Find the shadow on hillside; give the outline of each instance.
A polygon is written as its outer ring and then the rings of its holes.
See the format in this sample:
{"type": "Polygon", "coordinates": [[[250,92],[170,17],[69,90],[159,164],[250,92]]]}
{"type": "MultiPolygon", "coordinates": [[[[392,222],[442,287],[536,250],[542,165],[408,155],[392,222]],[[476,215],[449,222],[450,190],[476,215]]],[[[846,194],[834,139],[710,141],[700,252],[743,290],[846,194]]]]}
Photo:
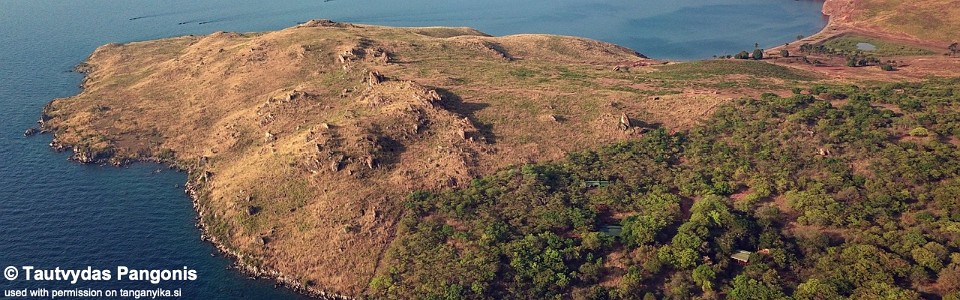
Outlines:
{"type": "Polygon", "coordinates": [[[465,102],[456,94],[448,90],[440,88],[434,88],[442,98],[440,105],[447,110],[466,117],[478,130],[479,138],[490,144],[496,144],[496,137],[493,131],[493,124],[483,123],[476,118],[475,113],[489,106],[489,104],[481,103],[471,103],[465,102]]]}

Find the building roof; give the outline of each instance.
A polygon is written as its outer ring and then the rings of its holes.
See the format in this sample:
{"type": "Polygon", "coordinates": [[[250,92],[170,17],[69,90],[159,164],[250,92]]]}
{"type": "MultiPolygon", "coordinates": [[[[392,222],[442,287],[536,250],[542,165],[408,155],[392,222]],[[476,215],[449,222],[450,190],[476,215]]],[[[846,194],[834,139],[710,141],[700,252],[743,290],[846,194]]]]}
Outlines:
{"type": "Polygon", "coordinates": [[[601,228],[601,232],[611,236],[618,237],[621,235],[622,230],[622,226],[618,225],[606,225],[601,228]]]}
{"type": "Polygon", "coordinates": [[[610,182],[606,180],[589,180],[584,182],[583,186],[586,187],[604,187],[608,186],[610,182]]]}
{"type": "Polygon", "coordinates": [[[743,262],[749,262],[750,257],[752,254],[752,252],[740,250],[739,252],[732,255],[731,254],[731,258],[743,262]]]}

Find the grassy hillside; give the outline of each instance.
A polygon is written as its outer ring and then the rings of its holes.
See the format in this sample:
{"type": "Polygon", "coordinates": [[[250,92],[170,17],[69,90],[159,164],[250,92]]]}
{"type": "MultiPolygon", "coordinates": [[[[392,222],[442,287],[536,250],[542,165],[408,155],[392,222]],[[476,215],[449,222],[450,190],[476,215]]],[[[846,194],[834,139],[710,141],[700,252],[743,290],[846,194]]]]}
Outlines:
{"type": "Polygon", "coordinates": [[[957,42],[960,38],[960,6],[955,0],[925,0],[917,1],[895,0],[861,0],[855,2],[856,12],[851,19],[857,24],[881,28],[890,32],[906,34],[919,39],[940,42],[944,47],[951,42],[957,42]]]}
{"type": "Polygon", "coordinates": [[[270,33],[221,33],[99,47],[80,69],[87,73],[82,94],[52,102],[45,110],[43,128],[55,133],[54,147],[74,151],[74,159],[84,162],[120,164],[137,160],[159,160],[176,164],[190,172],[190,186],[196,193],[201,219],[211,238],[238,256],[245,265],[316,291],[326,290],[349,295],[365,294],[374,275],[385,267],[380,259],[394,236],[406,195],[415,190],[439,191],[469,185],[474,178],[517,164],[562,159],[567,153],[632,139],[660,127],[686,129],[738,95],[759,95],[762,90],[782,90],[819,77],[780,66],[731,61],[662,65],[623,47],[580,38],[543,35],[492,37],[468,28],[394,28],[313,21],[297,27],[270,33]]]}

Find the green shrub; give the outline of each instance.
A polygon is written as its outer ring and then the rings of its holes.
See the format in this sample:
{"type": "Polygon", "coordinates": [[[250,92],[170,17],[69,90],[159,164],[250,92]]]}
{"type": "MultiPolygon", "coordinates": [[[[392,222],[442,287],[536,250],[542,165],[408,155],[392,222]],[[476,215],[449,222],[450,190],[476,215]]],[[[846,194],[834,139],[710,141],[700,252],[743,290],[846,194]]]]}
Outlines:
{"type": "Polygon", "coordinates": [[[930,135],[930,131],[926,128],[922,127],[918,127],[911,129],[908,134],[911,136],[920,137],[925,137],[930,135]]]}

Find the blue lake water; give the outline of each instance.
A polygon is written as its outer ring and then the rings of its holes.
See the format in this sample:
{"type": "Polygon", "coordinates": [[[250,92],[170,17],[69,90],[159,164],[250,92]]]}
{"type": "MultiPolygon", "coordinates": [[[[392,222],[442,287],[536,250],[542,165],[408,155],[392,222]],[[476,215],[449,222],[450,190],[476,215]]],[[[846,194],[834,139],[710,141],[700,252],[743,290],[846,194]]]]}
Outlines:
{"type": "Polygon", "coordinates": [[[229,260],[215,255],[213,247],[199,240],[199,231],[193,226],[194,214],[189,200],[181,191],[186,176],[148,163],[122,168],[82,165],[68,162],[66,154],[52,152],[47,146],[50,136],[22,137],[23,130],[35,124],[43,105],[52,99],[77,94],[81,76],[68,71],[98,46],[110,42],[125,42],[218,31],[261,31],[285,28],[310,19],[322,18],[359,23],[405,26],[470,26],[491,34],[544,33],[583,36],[621,44],[652,57],[674,59],[697,59],[749,49],[757,42],[764,47],[778,45],[817,31],[825,24],[820,1],[770,0],[650,0],[614,1],[582,0],[526,1],[504,0],[389,1],[385,0],[284,1],[168,0],[164,1],[74,0],[0,0],[0,267],[13,266],[114,269],[119,265],[144,269],[181,269],[184,265],[197,270],[199,280],[156,284],[123,281],[68,283],[10,281],[0,278],[0,290],[31,288],[182,288],[186,299],[271,299],[300,297],[289,291],[274,288],[270,282],[250,280],[227,268],[229,260]]]}

